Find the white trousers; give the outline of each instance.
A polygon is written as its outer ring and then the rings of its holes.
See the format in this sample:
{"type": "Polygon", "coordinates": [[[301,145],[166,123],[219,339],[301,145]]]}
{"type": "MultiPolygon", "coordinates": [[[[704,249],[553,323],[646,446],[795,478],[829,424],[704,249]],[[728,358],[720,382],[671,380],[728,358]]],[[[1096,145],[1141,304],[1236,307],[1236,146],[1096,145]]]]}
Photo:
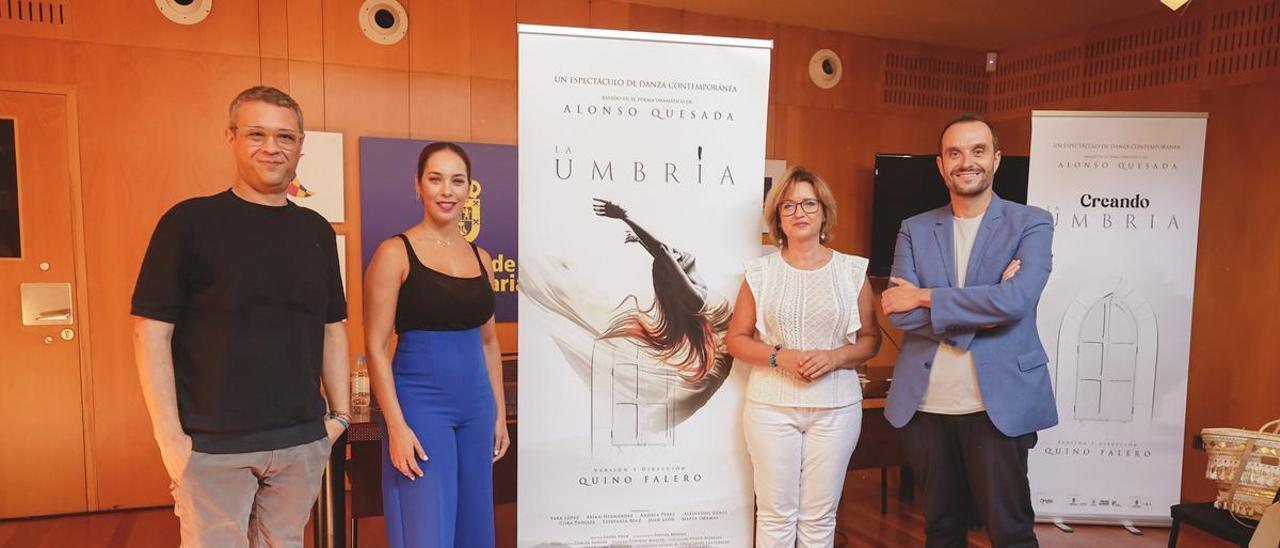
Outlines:
{"type": "Polygon", "coordinates": [[[748,400],[744,407],[745,440],[754,468],[754,485],[757,505],[755,546],[768,548],[815,547],[831,547],[834,541],[837,509],[848,464],[860,433],[862,412],[861,403],[837,408],[815,408],[783,407],[748,400]]]}

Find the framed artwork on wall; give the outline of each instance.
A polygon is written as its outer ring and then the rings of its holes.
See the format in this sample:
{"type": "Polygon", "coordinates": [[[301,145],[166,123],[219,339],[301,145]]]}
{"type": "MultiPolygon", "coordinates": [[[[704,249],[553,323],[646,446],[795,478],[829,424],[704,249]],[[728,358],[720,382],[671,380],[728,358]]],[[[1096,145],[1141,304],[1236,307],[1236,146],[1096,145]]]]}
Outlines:
{"type": "Polygon", "coordinates": [[[310,131],[306,133],[303,145],[303,154],[299,162],[295,179],[290,184],[288,191],[289,199],[301,206],[315,210],[323,216],[331,223],[344,223],[345,194],[343,150],[343,133],[310,131]]]}

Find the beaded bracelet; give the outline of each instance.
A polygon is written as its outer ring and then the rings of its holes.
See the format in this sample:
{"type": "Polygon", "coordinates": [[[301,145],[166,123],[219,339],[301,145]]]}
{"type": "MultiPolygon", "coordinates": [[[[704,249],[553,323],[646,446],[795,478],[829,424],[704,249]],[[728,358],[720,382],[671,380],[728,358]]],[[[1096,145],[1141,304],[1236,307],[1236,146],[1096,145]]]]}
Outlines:
{"type": "Polygon", "coordinates": [[[782,344],[778,344],[773,347],[773,351],[770,356],[769,361],[770,367],[777,367],[776,361],[778,354],[782,348],[782,344]]]}
{"type": "Polygon", "coordinates": [[[338,413],[334,412],[330,412],[326,414],[326,418],[338,421],[343,426],[344,430],[349,428],[350,425],[349,420],[342,415],[338,413]]]}

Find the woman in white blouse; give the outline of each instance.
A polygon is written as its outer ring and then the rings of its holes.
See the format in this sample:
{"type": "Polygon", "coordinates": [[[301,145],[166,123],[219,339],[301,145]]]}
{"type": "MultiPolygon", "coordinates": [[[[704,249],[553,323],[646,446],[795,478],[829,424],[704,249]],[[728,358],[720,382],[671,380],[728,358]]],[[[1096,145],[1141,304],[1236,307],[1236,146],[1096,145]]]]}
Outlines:
{"type": "Polygon", "coordinates": [[[728,351],[741,362],[751,364],[744,415],[745,440],[753,463],[757,507],[756,547],[832,546],[835,531],[836,511],[848,462],[860,434],[862,393],[854,367],[873,357],[879,349],[880,336],[866,274],[868,259],[834,251],[827,247],[836,218],[835,200],[829,188],[816,174],[795,166],[765,199],[764,217],[779,251],[749,262],[727,334],[728,351]]]}

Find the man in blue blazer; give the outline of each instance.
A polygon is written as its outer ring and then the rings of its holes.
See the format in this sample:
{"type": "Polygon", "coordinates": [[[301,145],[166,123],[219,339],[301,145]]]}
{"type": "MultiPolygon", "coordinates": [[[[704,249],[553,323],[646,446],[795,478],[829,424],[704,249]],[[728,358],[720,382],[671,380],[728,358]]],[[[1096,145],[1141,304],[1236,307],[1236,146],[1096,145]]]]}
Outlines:
{"type": "Polygon", "coordinates": [[[1036,308],[1051,270],[1052,217],[1042,209],[1005,201],[992,192],[992,181],[1000,162],[998,139],[989,123],[974,115],[962,115],[944,128],[938,165],[950,194],[950,204],[903,221],[898,235],[890,287],[882,295],[883,310],[904,334],[885,411],[887,419],[901,431],[907,456],[923,485],[927,547],[965,547],[969,514],[974,511],[982,518],[993,547],[1037,546],[1027,470],[1028,451],[1037,443],[1037,431],[1057,424],[1056,406],[1046,365],[1048,360],[1037,333],[1036,308]]]}

